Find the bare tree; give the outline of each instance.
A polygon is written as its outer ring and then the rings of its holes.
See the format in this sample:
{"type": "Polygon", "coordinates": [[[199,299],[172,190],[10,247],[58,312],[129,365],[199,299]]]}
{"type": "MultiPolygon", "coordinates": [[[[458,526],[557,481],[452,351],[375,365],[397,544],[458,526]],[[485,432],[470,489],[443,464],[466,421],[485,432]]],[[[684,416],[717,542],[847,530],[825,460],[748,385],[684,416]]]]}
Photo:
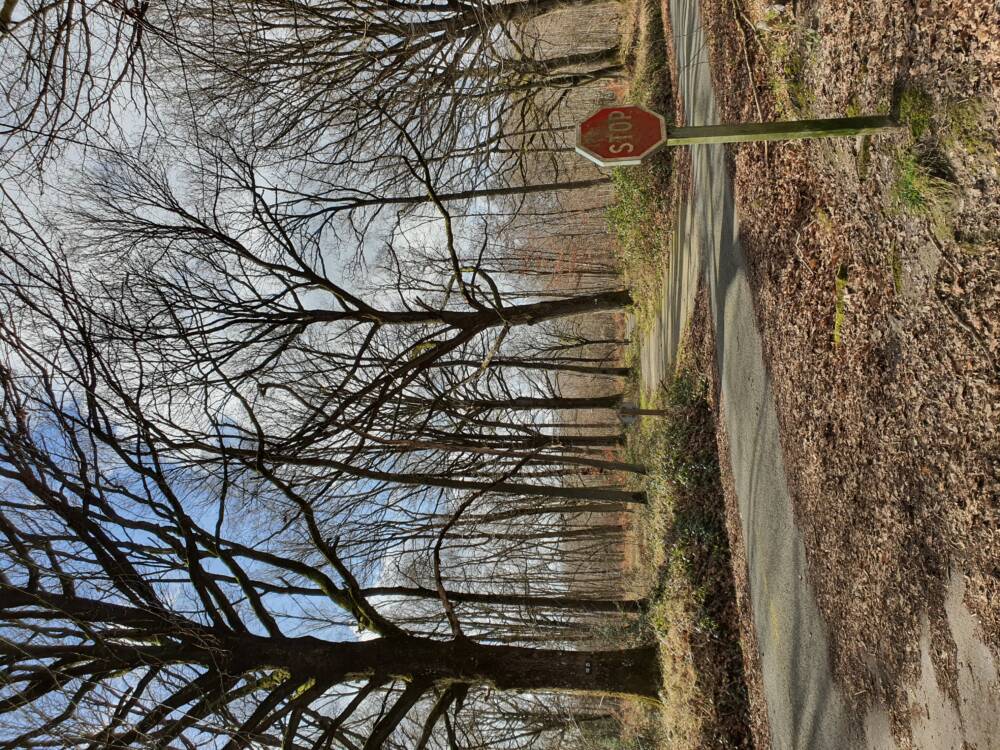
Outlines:
{"type": "Polygon", "coordinates": [[[32,286],[22,277],[18,287],[3,285],[0,450],[0,475],[5,483],[0,530],[6,573],[0,584],[0,607],[6,627],[3,655],[8,675],[0,708],[9,718],[6,742],[21,747],[48,746],[54,741],[67,746],[186,746],[207,735],[228,738],[228,747],[283,743],[295,747],[382,747],[398,732],[431,736],[447,711],[460,711],[465,693],[476,684],[517,691],[576,691],[655,696],[657,661],[651,648],[596,652],[492,643],[467,635],[446,592],[437,592],[451,635],[434,637],[405,629],[366,595],[327,520],[327,496],[268,467],[231,456],[210,473],[190,469],[149,434],[149,421],[132,419],[147,376],[120,377],[89,335],[94,323],[63,286],[60,327],[51,340],[26,333],[36,311],[25,305],[32,286]],[[255,524],[246,517],[251,508],[269,520],[280,503],[286,508],[283,522],[255,524]],[[349,637],[350,624],[374,633],[367,641],[349,637]],[[302,587],[322,591],[303,605],[302,587]]]}
{"type": "Polygon", "coordinates": [[[146,88],[152,83],[149,46],[157,41],[148,21],[149,3],[138,0],[88,0],[81,2],[62,0],[6,0],[0,11],[0,82],[5,102],[0,120],[0,142],[4,156],[2,165],[8,172],[38,166],[70,144],[81,146],[106,140],[106,134],[127,111],[130,117],[146,118],[149,114],[146,88]]]}
{"type": "Polygon", "coordinates": [[[358,154],[365,148],[354,136],[381,132],[385,112],[407,121],[425,121],[426,147],[434,137],[443,143],[442,153],[462,144],[455,139],[472,109],[483,112],[500,98],[554,86],[570,86],[620,71],[616,49],[538,57],[537,45],[523,35],[524,24],[554,10],[589,4],[600,0],[472,0],[455,3],[436,3],[411,0],[390,3],[329,0],[305,3],[282,0],[257,0],[251,3],[187,7],[179,21],[195,25],[203,37],[201,67],[206,106],[225,111],[252,112],[255,141],[277,143],[290,137],[313,144],[335,138],[335,152],[358,154]],[[377,100],[378,106],[357,106],[363,93],[366,101],[377,100]],[[439,121],[432,132],[431,117],[439,121]]]}
{"type": "MultiPolygon", "coordinates": [[[[644,470],[620,458],[620,340],[566,324],[622,309],[630,300],[595,254],[572,279],[557,268],[563,249],[521,230],[559,216],[564,227],[600,208],[605,178],[558,165],[567,131],[558,114],[574,85],[617,75],[617,49],[557,49],[544,40],[535,23],[555,8],[590,2],[255,2],[231,5],[185,3],[132,9],[90,4],[66,55],[98,41],[93,57],[81,57],[80,109],[49,121],[36,142],[26,118],[10,134],[42,161],[59,142],[98,143],[102,113],[145,107],[152,64],[174,120],[161,158],[102,140],[89,161],[90,175],[66,196],[75,211],[44,210],[46,223],[6,191],[0,240],[0,553],[7,561],[0,585],[5,681],[0,701],[1,745],[12,747],[279,746],[292,748],[485,747],[500,737],[513,749],[565,734],[567,721],[552,717],[560,693],[653,697],[658,677],[653,649],[594,650],[594,625],[640,612],[643,601],[621,597],[616,567],[625,518],[645,496],[623,485],[623,475],[644,470]],[[563,393],[569,376],[598,380],[600,389],[563,393]],[[121,78],[97,86],[96,59],[121,78]],[[531,270],[531,248],[550,269],[531,270]]],[[[12,34],[31,25],[10,1],[4,5],[12,34]]],[[[81,9],[59,3],[41,7],[36,23],[81,9]]]]}

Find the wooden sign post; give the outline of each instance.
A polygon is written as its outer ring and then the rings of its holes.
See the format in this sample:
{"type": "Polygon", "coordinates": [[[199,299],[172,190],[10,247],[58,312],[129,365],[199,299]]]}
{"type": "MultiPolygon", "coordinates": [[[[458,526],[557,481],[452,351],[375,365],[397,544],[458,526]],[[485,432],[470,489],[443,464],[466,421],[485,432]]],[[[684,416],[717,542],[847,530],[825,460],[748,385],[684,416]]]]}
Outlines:
{"type": "Polygon", "coordinates": [[[625,105],[602,108],[578,125],[576,151],[600,166],[635,166],[664,146],[672,146],[855,136],[896,130],[902,127],[890,116],[870,116],[759,123],[668,128],[662,116],[639,106],[625,105]]]}

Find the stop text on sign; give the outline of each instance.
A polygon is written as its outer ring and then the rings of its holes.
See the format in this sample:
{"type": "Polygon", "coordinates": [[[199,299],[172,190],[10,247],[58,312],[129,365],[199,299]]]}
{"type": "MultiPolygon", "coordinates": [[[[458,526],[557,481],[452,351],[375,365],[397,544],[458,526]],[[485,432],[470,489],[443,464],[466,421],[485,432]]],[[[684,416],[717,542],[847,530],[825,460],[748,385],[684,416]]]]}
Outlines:
{"type": "Polygon", "coordinates": [[[666,141],[667,133],[665,121],[659,114],[635,105],[624,105],[602,108],[588,117],[578,126],[576,151],[600,166],[622,166],[637,165],[666,141]]]}
{"type": "Polygon", "coordinates": [[[624,111],[614,111],[608,116],[609,150],[614,155],[631,154],[635,151],[635,145],[632,141],[632,114],[624,111]]]}

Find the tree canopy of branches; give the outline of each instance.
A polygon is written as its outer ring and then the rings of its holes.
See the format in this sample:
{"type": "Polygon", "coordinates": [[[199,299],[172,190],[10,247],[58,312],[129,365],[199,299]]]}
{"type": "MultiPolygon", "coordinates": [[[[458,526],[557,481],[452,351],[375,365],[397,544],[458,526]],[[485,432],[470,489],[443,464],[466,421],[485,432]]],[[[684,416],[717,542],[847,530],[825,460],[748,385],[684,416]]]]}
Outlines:
{"type": "Polygon", "coordinates": [[[470,127],[480,126],[474,113],[492,109],[505,97],[505,107],[529,107],[541,91],[565,88],[619,73],[616,47],[588,52],[547,56],[524,26],[546,13],[603,1],[596,0],[464,0],[460,2],[320,0],[297,2],[285,0],[259,0],[228,5],[221,12],[214,5],[202,7],[186,6],[183,19],[194,21],[203,39],[200,58],[205,102],[227,111],[254,112],[255,139],[280,142],[294,134],[296,149],[301,151],[303,142],[317,145],[333,136],[336,152],[358,154],[366,145],[354,136],[386,130],[386,115],[405,121],[421,122],[422,148],[435,144],[439,154],[469,146],[462,139],[470,127]]]}
{"type": "Polygon", "coordinates": [[[146,115],[146,88],[150,85],[146,13],[150,3],[107,0],[76,2],[37,0],[5,0],[0,11],[0,87],[5,98],[0,117],[0,143],[5,157],[0,165],[15,172],[41,163],[68,144],[105,141],[104,132],[115,123],[114,110],[131,105],[132,114],[146,115]]]}
{"type": "MultiPolygon", "coordinates": [[[[227,748],[250,745],[380,747],[420,702],[428,704],[418,731],[423,743],[448,709],[458,711],[469,689],[483,685],[502,690],[574,690],[652,696],[655,689],[655,659],[648,648],[587,652],[486,643],[466,633],[446,592],[437,591],[451,629],[447,635],[391,618],[362,588],[329,520],[336,513],[327,482],[243,453],[220,433],[217,458],[189,463],[168,450],[141,408],[147,372],[121,374],[92,335],[99,328],[64,269],[49,266],[47,287],[57,295],[33,299],[30,267],[20,267],[21,276],[5,275],[5,314],[0,325],[2,404],[0,465],[5,501],[0,523],[6,572],[0,584],[0,605],[5,621],[3,655],[7,678],[0,711],[11,717],[10,728],[32,728],[4,738],[12,746],[78,746],[189,745],[200,735],[227,737],[227,748]],[[30,325],[51,329],[52,338],[36,345],[22,331],[30,325]],[[344,636],[349,625],[372,633],[361,641],[344,636]],[[258,515],[258,523],[246,524],[247,512],[258,515]]],[[[485,489],[464,498],[466,508],[485,494],[485,489]]]]}
{"type": "Polygon", "coordinates": [[[631,303],[609,264],[597,259],[575,275],[536,266],[565,252],[524,228],[559,217],[570,224],[594,208],[550,195],[591,195],[607,178],[558,165],[566,131],[553,114],[574,87],[618,74],[617,49],[565,50],[545,40],[536,23],[548,13],[592,5],[591,0],[166,2],[160,6],[8,0],[0,14],[11,174],[40,169],[42,192],[23,182],[0,187],[0,624],[0,748],[331,748],[536,746],[586,709],[586,695],[656,698],[658,661],[651,647],[596,648],[591,630],[609,618],[632,618],[644,605],[615,585],[624,519],[645,498],[622,480],[644,469],[621,458],[621,333],[595,323],[631,303]]]}

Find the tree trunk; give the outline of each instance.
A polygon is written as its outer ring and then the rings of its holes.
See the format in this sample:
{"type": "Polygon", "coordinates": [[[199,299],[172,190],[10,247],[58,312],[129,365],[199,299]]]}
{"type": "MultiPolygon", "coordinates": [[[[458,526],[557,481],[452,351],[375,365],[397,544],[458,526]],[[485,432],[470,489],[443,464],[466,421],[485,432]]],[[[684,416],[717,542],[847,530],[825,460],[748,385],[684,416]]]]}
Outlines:
{"type": "MultiPolygon", "coordinates": [[[[545,192],[586,189],[610,183],[608,176],[589,179],[492,188],[471,189],[449,193],[441,193],[436,196],[441,203],[482,198],[527,195],[545,192]]],[[[340,203],[334,198],[330,202],[337,205],[328,209],[323,209],[314,213],[324,213],[356,210],[367,207],[385,206],[418,205],[432,201],[429,194],[416,195],[378,196],[371,198],[345,199],[340,203]]]]}
{"type": "Polygon", "coordinates": [[[529,325],[550,320],[596,312],[601,312],[624,308],[632,304],[631,294],[626,290],[617,290],[590,295],[584,295],[562,299],[508,307],[503,310],[504,322],[529,325]]]}
{"type": "Polygon", "coordinates": [[[6,36],[9,32],[14,10],[18,4],[18,0],[4,0],[0,13],[0,37],[6,36]]]}
{"type": "Polygon", "coordinates": [[[510,436],[510,444],[515,444],[525,447],[539,448],[544,447],[571,447],[575,448],[616,447],[625,445],[625,438],[621,433],[612,435],[538,435],[522,438],[510,436]]]}
{"type": "MultiPolygon", "coordinates": [[[[631,368],[612,366],[599,366],[563,364],[558,361],[541,361],[513,358],[498,358],[494,357],[487,362],[487,367],[510,367],[529,370],[562,371],[597,376],[628,377],[631,373],[631,368]]],[[[462,366],[473,367],[481,367],[483,363],[479,360],[457,359],[453,360],[442,360],[432,366],[436,368],[442,368],[462,366]]]]}
{"type": "Polygon", "coordinates": [[[553,70],[570,67],[602,64],[606,65],[618,62],[620,52],[619,45],[588,52],[567,54],[562,56],[533,61],[534,65],[543,70],[553,70]]]}
{"type": "MultiPolygon", "coordinates": [[[[525,360],[505,359],[495,359],[490,361],[489,366],[503,367],[508,366],[524,369],[559,371],[598,376],[627,377],[631,374],[631,367],[597,366],[562,364],[558,362],[537,362],[525,360]]],[[[478,361],[473,364],[480,364],[478,361]]]]}
{"type": "MultiPolygon", "coordinates": [[[[448,591],[448,599],[456,603],[475,603],[499,606],[517,606],[572,610],[593,613],[639,612],[645,604],[644,600],[597,599],[566,596],[557,596],[480,593],[467,593],[448,591]]],[[[398,586],[364,588],[362,592],[365,596],[398,596],[437,600],[439,596],[437,591],[429,588],[398,586]]]]}
{"type": "Polygon", "coordinates": [[[410,682],[446,683],[453,682],[490,686],[503,691],[551,691],[640,697],[656,701],[661,679],[656,645],[609,651],[576,651],[481,644],[466,639],[443,641],[408,636],[379,638],[355,642],[328,643],[310,637],[281,639],[241,635],[226,639],[232,667],[246,673],[264,664],[287,669],[292,675],[313,676],[319,681],[341,682],[367,679],[377,674],[410,682]]]}
{"type": "Polygon", "coordinates": [[[627,696],[631,695],[656,700],[660,681],[659,661],[656,646],[650,646],[612,651],[585,652],[526,648],[510,646],[486,646],[475,644],[460,646],[456,645],[456,654],[472,673],[480,675],[482,681],[501,690],[541,690],[627,696]]]}
{"type": "MultiPolygon", "coordinates": [[[[407,486],[425,486],[470,491],[482,491],[490,493],[628,503],[646,503],[645,493],[604,486],[598,487],[580,487],[456,478],[452,475],[396,472],[389,472],[355,466],[336,460],[277,453],[264,453],[264,459],[270,463],[328,468],[359,478],[407,486]]],[[[590,436],[546,441],[542,445],[573,445],[590,440],[590,436]]],[[[231,450],[229,455],[238,455],[256,459],[257,453],[247,450],[231,450]]],[[[213,451],[214,446],[200,442],[193,444],[213,451]]],[[[609,443],[598,442],[590,444],[605,445],[609,443]]],[[[601,440],[604,436],[597,436],[594,440],[601,440]]],[[[177,447],[187,447],[186,443],[177,447]]]]}
{"type": "Polygon", "coordinates": [[[444,400],[440,402],[450,407],[462,408],[485,409],[538,410],[546,409],[557,410],[580,409],[616,409],[622,402],[622,394],[596,397],[530,397],[524,396],[502,399],[444,400]]]}
{"type": "Polygon", "coordinates": [[[562,318],[621,309],[633,304],[628,290],[615,290],[531,303],[505,306],[502,311],[488,310],[380,310],[366,306],[362,309],[346,311],[314,308],[279,314],[269,313],[268,318],[275,323],[286,325],[306,325],[328,322],[361,322],[385,325],[415,325],[440,324],[464,331],[484,331],[491,328],[508,326],[529,325],[562,318]]]}

